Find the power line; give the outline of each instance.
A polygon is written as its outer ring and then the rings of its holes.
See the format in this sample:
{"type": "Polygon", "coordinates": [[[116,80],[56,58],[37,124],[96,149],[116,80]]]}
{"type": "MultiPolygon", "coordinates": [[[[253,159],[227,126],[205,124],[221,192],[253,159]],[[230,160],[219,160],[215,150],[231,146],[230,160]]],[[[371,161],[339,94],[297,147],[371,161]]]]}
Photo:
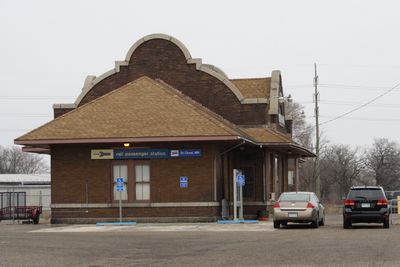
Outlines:
{"type": "Polygon", "coordinates": [[[11,129],[7,128],[3,129],[0,128],[0,131],[3,132],[27,132],[32,130],[33,129],[28,130],[30,129],[11,129]]]}
{"type": "Polygon", "coordinates": [[[370,104],[380,98],[388,94],[394,90],[399,86],[400,86],[400,83],[399,83],[387,91],[381,94],[369,101],[349,111],[334,118],[324,122],[323,122],[318,125],[323,125],[331,122],[344,117],[347,115],[352,113],[370,104]]]}
{"type": "MultiPolygon", "coordinates": [[[[360,102],[350,101],[345,101],[325,100],[319,100],[320,103],[324,103],[326,105],[346,106],[356,106],[364,104],[365,103],[360,102]]],[[[400,105],[398,104],[380,103],[370,104],[371,107],[382,108],[400,108],[400,105]]],[[[302,102],[297,102],[297,103],[306,105],[307,104],[313,104],[314,106],[314,102],[310,101],[300,101],[302,102]]]]}
{"type": "MultiPolygon", "coordinates": [[[[387,122],[400,122],[400,119],[394,118],[395,119],[387,118],[376,118],[358,117],[345,117],[340,119],[349,120],[359,120],[364,121],[387,122]]],[[[320,118],[333,118],[335,117],[331,116],[320,115],[320,118]]],[[[314,118],[309,116],[308,116],[307,118],[314,118]]]]}
{"type": "MultiPolygon", "coordinates": [[[[339,89],[365,91],[382,91],[390,88],[391,87],[383,86],[358,85],[342,84],[319,84],[319,87],[337,89],[339,89]]],[[[285,88],[291,90],[293,90],[301,88],[309,89],[313,87],[313,85],[311,84],[304,84],[300,85],[286,85],[285,88]]]]}
{"type": "Polygon", "coordinates": [[[0,118],[20,118],[18,117],[25,118],[31,118],[46,117],[44,118],[52,117],[52,115],[50,114],[26,114],[8,113],[0,113],[0,118]]]}
{"type": "Polygon", "coordinates": [[[11,95],[3,96],[5,95],[1,96],[0,95],[0,100],[46,100],[65,99],[74,99],[77,97],[67,96],[21,96],[11,95]]]}

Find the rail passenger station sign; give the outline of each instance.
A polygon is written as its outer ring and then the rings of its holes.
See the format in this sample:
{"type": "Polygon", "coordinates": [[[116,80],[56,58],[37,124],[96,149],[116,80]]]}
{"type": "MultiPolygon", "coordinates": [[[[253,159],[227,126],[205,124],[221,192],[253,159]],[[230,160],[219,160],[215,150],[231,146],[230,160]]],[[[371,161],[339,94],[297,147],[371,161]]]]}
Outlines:
{"type": "Polygon", "coordinates": [[[164,159],[181,157],[182,158],[187,158],[202,157],[202,149],[173,149],[175,150],[167,149],[92,149],[91,152],[91,159],[116,159],[120,160],[127,159],[164,159]]]}

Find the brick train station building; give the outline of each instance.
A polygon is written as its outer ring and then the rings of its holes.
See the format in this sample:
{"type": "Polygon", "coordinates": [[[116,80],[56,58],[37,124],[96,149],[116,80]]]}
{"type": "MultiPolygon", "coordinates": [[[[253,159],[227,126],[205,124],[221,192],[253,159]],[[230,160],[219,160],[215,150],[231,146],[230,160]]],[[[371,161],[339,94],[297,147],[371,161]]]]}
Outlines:
{"type": "Polygon", "coordinates": [[[124,178],[124,185],[121,194],[124,219],[143,221],[211,221],[224,217],[233,217],[233,169],[239,169],[246,176],[243,190],[244,218],[255,218],[259,211],[268,209],[281,192],[297,190],[300,182],[298,173],[299,161],[302,157],[313,157],[313,153],[292,141],[292,120],[286,116],[280,71],[273,71],[271,77],[248,79],[231,79],[217,67],[202,63],[201,59],[192,58],[187,48],[173,37],[161,34],[145,36],[134,44],[128,52],[125,60],[117,62],[115,68],[98,77],[88,76],[81,93],[73,104],[54,104],[54,120],[16,139],[15,143],[24,146],[23,151],[51,154],[52,222],[89,222],[119,220],[119,193],[117,189],[117,178],[124,178]]]}

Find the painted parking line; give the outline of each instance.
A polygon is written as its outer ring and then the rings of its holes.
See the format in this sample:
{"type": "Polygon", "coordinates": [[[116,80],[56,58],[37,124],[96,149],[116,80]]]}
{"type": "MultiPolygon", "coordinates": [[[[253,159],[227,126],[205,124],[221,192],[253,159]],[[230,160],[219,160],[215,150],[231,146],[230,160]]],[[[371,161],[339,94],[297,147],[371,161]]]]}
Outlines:
{"type": "Polygon", "coordinates": [[[69,233],[92,232],[121,232],[125,231],[138,232],[189,232],[194,231],[217,232],[241,231],[250,232],[266,232],[275,231],[275,230],[270,222],[263,222],[259,224],[235,224],[231,225],[211,224],[141,224],[126,226],[107,226],[85,225],[54,226],[47,228],[31,231],[33,233],[69,233]]]}

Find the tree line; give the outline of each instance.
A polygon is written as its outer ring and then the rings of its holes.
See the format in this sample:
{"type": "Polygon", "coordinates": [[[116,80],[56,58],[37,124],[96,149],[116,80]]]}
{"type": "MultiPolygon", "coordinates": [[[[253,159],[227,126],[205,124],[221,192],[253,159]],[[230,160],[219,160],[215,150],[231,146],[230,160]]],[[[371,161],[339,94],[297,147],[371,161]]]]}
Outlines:
{"type": "Polygon", "coordinates": [[[0,174],[22,174],[45,173],[49,173],[49,167],[42,156],[30,153],[23,152],[20,147],[12,146],[14,147],[7,148],[0,146],[0,174]]]}
{"type": "MultiPolygon", "coordinates": [[[[379,185],[383,187],[385,191],[389,191],[400,190],[400,147],[398,143],[384,138],[376,138],[371,146],[365,148],[355,147],[343,144],[332,144],[327,140],[322,138],[320,149],[320,164],[321,198],[326,201],[331,202],[340,202],[342,198],[348,191],[351,186],[362,185],[379,185]]],[[[314,151],[313,144],[314,127],[306,121],[302,111],[303,107],[297,103],[293,103],[288,112],[292,115],[293,121],[293,137],[295,141],[308,148],[314,151]]],[[[306,191],[315,191],[315,158],[308,158],[303,161],[300,168],[300,189],[306,191]]]]}

